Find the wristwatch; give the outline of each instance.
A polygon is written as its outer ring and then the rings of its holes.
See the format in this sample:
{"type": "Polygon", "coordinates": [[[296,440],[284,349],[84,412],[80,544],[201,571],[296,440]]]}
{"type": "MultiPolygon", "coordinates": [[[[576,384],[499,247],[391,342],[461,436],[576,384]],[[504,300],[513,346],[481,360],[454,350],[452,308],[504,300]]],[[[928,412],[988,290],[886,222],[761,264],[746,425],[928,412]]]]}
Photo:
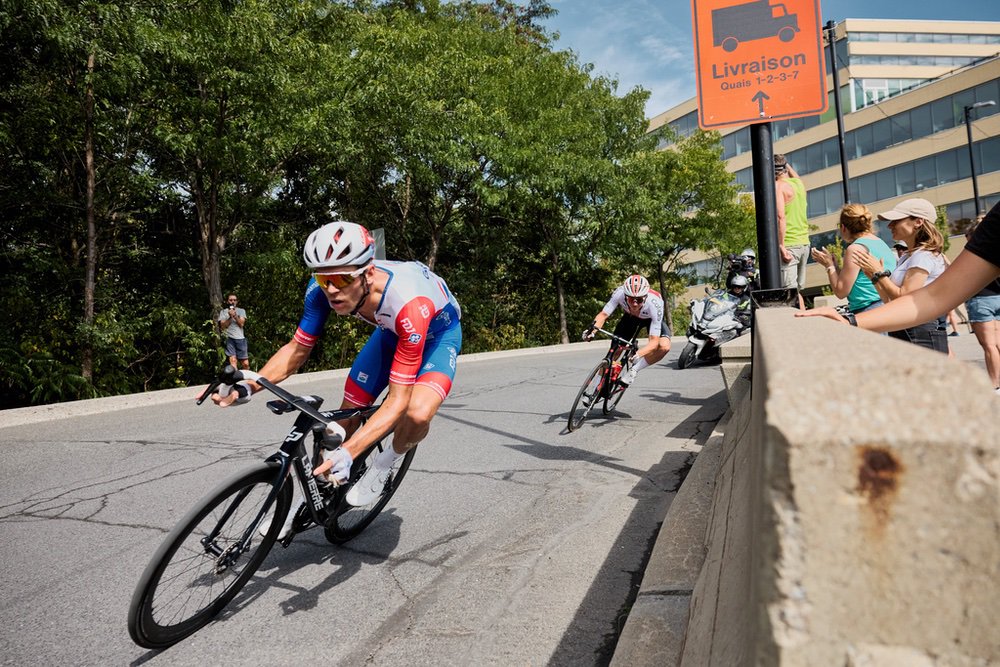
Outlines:
{"type": "Polygon", "coordinates": [[[849,311],[843,312],[843,317],[847,320],[850,325],[856,327],[858,326],[855,314],[849,311]]]}
{"type": "Polygon", "coordinates": [[[872,274],[871,280],[874,284],[883,278],[887,278],[891,276],[891,272],[887,270],[876,272],[872,274]]]}

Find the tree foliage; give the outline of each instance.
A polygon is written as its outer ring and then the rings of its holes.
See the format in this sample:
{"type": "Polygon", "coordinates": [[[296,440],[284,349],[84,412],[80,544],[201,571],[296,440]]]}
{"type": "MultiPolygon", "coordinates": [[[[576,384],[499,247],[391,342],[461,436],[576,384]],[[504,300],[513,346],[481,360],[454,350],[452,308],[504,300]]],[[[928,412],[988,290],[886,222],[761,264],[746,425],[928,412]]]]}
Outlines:
{"type": "MultiPolygon", "coordinates": [[[[424,261],[444,276],[463,304],[466,352],[555,343],[588,323],[615,283],[632,270],[647,273],[670,292],[678,255],[685,248],[726,249],[744,245],[752,229],[721,162],[718,135],[698,133],[658,153],[642,112],[648,94],[640,89],[619,93],[617,81],[597,76],[571,52],[555,50],[544,20],[555,12],[547,2],[406,0],[141,2],[118,0],[11,0],[0,9],[0,161],[6,177],[0,185],[1,268],[7,278],[0,294],[0,408],[200,383],[223,361],[215,317],[224,292],[235,291],[247,309],[252,362],[257,367],[292,336],[307,274],[299,257],[301,241],[317,226],[338,217],[384,229],[389,257],[424,261]]],[[[369,333],[356,321],[334,317],[310,362],[316,369],[348,365],[369,333]]]]}

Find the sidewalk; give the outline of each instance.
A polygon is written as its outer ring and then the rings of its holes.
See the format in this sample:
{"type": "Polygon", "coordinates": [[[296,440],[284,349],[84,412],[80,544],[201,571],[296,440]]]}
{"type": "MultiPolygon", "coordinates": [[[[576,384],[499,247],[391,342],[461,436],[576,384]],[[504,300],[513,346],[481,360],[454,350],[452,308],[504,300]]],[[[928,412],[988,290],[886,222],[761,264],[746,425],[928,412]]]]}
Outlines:
{"type": "MultiPolygon", "coordinates": [[[[726,429],[733,413],[727,412],[720,421],[696,459],[684,482],[670,506],[662,524],[644,574],[641,586],[615,650],[611,665],[615,667],[660,667],[679,664],[685,641],[691,596],[705,558],[705,535],[708,525],[717,474],[721,460],[726,429]]],[[[964,324],[958,336],[947,338],[955,359],[976,366],[985,375],[985,363],[981,346],[964,324]]]]}

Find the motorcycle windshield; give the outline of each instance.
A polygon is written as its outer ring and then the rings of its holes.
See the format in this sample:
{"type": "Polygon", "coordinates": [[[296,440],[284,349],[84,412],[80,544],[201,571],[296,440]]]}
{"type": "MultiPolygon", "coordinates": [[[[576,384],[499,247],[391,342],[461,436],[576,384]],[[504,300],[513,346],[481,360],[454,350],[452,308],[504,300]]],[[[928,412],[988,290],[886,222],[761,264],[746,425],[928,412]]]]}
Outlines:
{"type": "Polygon", "coordinates": [[[736,302],[726,296],[716,295],[709,299],[705,306],[704,317],[704,321],[710,321],[721,315],[728,313],[734,310],[736,306],[736,302]]]}

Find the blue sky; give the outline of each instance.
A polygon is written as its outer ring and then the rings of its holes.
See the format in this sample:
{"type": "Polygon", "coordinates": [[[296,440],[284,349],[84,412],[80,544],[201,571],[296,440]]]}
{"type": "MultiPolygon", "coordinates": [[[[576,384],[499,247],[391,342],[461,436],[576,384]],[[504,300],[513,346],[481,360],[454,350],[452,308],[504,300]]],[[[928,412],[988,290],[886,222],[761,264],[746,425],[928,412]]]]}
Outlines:
{"type": "MultiPolygon", "coordinates": [[[[555,49],[575,51],[582,62],[594,64],[594,73],[618,79],[621,94],[639,85],[652,93],[646,108],[647,116],[652,117],[695,95],[690,0],[548,0],[560,14],[544,22],[549,32],[560,32],[560,38],[554,45],[555,49]]],[[[846,18],[890,18],[946,20],[1000,20],[1000,4],[995,0],[952,0],[944,2],[916,2],[909,0],[820,0],[823,21],[833,20],[839,22],[846,18]]]]}

